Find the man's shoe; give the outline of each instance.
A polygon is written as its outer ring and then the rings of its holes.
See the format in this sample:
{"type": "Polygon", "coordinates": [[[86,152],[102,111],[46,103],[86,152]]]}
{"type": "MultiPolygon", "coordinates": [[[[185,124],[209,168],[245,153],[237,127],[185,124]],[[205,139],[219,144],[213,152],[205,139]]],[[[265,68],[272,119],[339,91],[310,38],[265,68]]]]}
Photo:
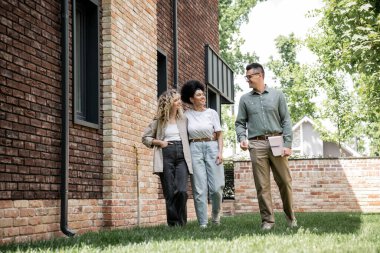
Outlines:
{"type": "Polygon", "coordinates": [[[291,219],[286,215],[285,215],[288,227],[291,228],[297,228],[298,226],[296,218],[291,219]]]}
{"type": "Polygon", "coordinates": [[[200,229],[206,229],[207,227],[207,225],[205,224],[201,225],[200,224],[200,229]]]}
{"type": "Polygon", "coordinates": [[[261,226],[261,230],[265,231],[269,231],[270,230],[274,227],[274,223],[263,222],[261,226]]]}

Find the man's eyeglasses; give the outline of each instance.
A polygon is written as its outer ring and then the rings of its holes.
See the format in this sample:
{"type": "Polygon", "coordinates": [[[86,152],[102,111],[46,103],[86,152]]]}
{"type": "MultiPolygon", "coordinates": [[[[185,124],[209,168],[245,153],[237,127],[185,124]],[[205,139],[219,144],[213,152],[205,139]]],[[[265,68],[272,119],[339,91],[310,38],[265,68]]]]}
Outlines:
{"type": "Polygon", "coordinates": [[[246,81],[247,81],[251,80],[249,79],[253,77],[257,77],[262,73],[260,72],[256,73],[255,73],[245,76],[244,77],[246,81]]]}

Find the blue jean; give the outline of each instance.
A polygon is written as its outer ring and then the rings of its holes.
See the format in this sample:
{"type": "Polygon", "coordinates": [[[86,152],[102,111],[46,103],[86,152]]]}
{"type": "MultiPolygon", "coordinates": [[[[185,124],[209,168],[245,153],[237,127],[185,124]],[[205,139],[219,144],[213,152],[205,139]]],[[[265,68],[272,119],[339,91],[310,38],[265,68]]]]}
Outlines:
{"type": "Polygon", "coordinates": [[[216,160],[218,152],[218,145],[217,141],[209,141],[205,142],[191,142],[190,147],[192,158],[193,170],[192,181],[191,179],[195,209],[198,221],[200,225],[206,225],[208,222],[208,214],[207,210],[208,206],[208,192],[209,194],[212,206],[212,214],[217,215],[221,210],[221,206],[225,181],[224,176],[224,169],[223,164],[217,165],[216,160]]]}

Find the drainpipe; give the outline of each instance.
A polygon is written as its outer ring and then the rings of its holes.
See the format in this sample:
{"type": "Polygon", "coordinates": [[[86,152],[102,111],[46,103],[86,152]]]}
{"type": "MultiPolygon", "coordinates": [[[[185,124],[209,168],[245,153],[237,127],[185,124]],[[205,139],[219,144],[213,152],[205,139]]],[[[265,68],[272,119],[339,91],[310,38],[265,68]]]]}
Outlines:
{"type": "Polygon", "coordinates": [[[76,234],[68,229],[68,194],[69,160],[69,91],[69,28],[69,23],[68,0],[61,0],[61,12],[62,18],[61,22],[62,26],[62,36],[61,45],[62,51],[61,58],[62,70],[61,68],[62,78],[62,84],[61,82],[62,90],[62,132],[61,155],[62,153],[61,164],[61,208],[60,227],[62,232],[66,235],[71,237],[76,234]]]}
{"type": "Polygon", "coordinates": [[[172,5],[173,3],[173,52],[174,58],[173,62],[174,68],[174,81],[173,79],[174,87],[172,88],[176,89],[178,84],[178,39],[177,12],[177,0],[173,0],[172,5]]]}
{"type": "Polygon", "coordinates": [[[136,166],[136,171],[137,189],[137,225],[140,226],[141,222],[141,208],[140,193],[140,189],[139,172],[139,160],[137,147],[134,143],[133,147],[135,152],[136,158],[135,164],[136,166]]]}

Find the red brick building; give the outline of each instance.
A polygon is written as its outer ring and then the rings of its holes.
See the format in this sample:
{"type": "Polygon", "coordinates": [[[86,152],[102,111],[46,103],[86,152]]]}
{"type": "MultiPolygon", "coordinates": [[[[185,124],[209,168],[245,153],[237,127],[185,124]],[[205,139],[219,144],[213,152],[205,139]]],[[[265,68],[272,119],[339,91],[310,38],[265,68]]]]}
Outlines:
{"type": "MultiPolygon", "coordinates": [[[[218,0],[171,1],[159,0],[136,1],[116,0],[51,0],[2,0],[0,4],[0,83],[1,87],[0,104],[0,243],[31,240],[46,239],[62,235],[109,228],[165,223],[165,209],[157,176],[152,175],[152,152],[141,144],[142,131],[154,116],[158,94],[169,87],[177,88],[188,79],[198,79],[207,83],[209,106],[219,110],[220,103],[233,103],[233,73],[218,56],[218,0]]],[[[189,216],[194,219],[192,200],[189,200],[189,216]]]]}

